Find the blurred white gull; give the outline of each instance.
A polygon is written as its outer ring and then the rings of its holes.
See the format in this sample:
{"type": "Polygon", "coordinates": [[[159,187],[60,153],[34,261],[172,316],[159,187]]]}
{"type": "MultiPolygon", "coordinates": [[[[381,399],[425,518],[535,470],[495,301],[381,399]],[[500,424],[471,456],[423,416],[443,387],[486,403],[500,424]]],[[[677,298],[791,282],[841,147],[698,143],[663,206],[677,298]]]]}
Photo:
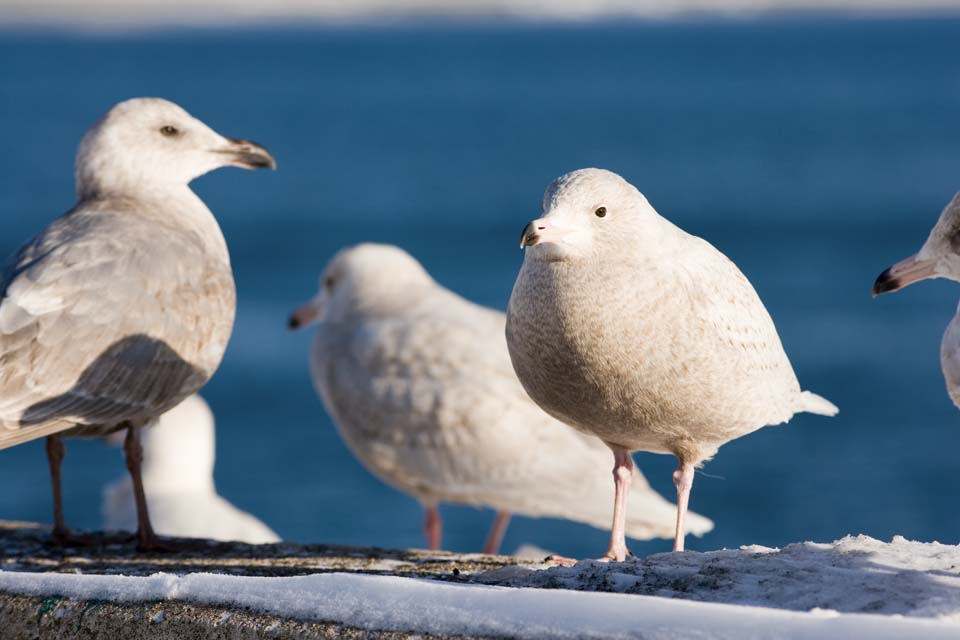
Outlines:
{"type": "MultiPolygon", "coordinates": [[[[610,453],[598,439],[575,432],[544,413],[526,396],[511,367],[504,337],[504,314],[469,302],[436,283],[416,260],[399,248],[386,245],[362,244],[336,253],[322,274],[320,293],[292,314],[291,327],[319,324],[310,357],[314,383],[345,442],[367,469],[386,483],[420,500],[426,511],[426,535],[429,548],[440,548],[441,526],[437,505],[442,502],[493,508],[498,514],[483,551],[497,553],[510,513],[567,519],[605,528],[611,516],[609,477],[602,464],[610,453]]],[[[625,522],[626,532],[636,539],[672,536],[673,506],[652,490],[638,470],[633,471],[632,516],[625,522]]],[[[712,528],[711,521],[692,513],[687,529],[699,536],[712,528]]]]}
{"type": "MultiPolygon", "coordinates": [[[[873,287],[874,296],[898,290],[920,280],[940,277],[960,282],[960,193],[957,193],[944,209],[920,251],[885,270],[877,279],[873,287]]],[[[940,358],[942,370],[948,393],[955,406],[960,407],[960,306],[942,337],[940,358]]]]}
{"type": "Polygon", "coordinates": [[[18,250],[0,277],[0,449],[46,436],[54,501],[54,538],[62,542],[86,542],[68,533],[62,512],[60,467],[65,453],[64,436],[100,436],[126,429],[125,455],[138,503],[138,546],[142,549],[161,548],[151,527],[141,483],[139,429],[203,387],[218,367],[231,334],[235,309],[235,291],[227,245],[214,216],[188,185],[193,179],[219,167],[272,168],[275,161],[265,149],[251,142],[223,137],[170,101],[142,97],[117,104],[85,134],[76,157],[77,204],[18,250]]]}
{"type": "MultiPolygon", "coordinates": [[[[213,477],[215,453],[215,432],[214,417],[207,403],[199,395],[193,395],[159,418],[156,424],[142,432],[143,460],[142,472],[153,526],[159,535],[245,542],[253,544],[278,542],[280,538],[268,526],[252,515],[242,511],[217,494],[213,477]]],[[[104,488],[102,503],[103,527],[108,530],[135,531],[137,524],[136,507],[130,477],[122,477],[104,488]]]]}
{"type": "Polygon", "coordinates": [[[684,232],[660,216],[637,189],[612,172],[586,168],[560,177],[548,186],[542,202],[544,217],[528,223],[521,236],[521,247],[528,247],[507,312],[507,342],[515,369],[528,394],[551,415],[604,441],[613,452],[616,490],[611,542],[604,559],[622,561],[628,553],[623,535],[633,465],[630,453],[639,450],[676,455],[680,463],[674,477],[678,500],[674,550],[684,549],[684,524],[695,467],[712,457],[722,444],[767,425],[782,423],[801,411],[832,415],[838,410],[825,399],[801,390],[771,319],[749,281],[729,259],[704,240],[684,232]]]}

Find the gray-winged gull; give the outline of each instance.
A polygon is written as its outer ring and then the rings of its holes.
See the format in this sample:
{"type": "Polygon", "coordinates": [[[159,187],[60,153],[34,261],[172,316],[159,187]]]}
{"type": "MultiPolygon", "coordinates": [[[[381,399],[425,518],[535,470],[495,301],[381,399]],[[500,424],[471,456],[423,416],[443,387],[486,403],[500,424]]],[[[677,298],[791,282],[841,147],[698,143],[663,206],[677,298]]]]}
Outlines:
{"type": "MultiPolygon", "coordinates": [[[[276,533],[256,517],[239,509],[217,493],[213,476],[215,456],[215,427],[213,413],[203,398],[195,394],[161,416],[154,425],[142,432],[143,461],[142,476],[152,525],[159,535],[245,542],[251,544],[272,543],[280,540],[276,533]]],[[[135,530],[137,526],[136,507],[131,479],[124,476],[104,488],[102,496],[103,527],[107,530],[135,530]]]]}
{"type": "Polygon", "coordinates": [[[797,411],[833,415],[838,409],[821,397],[801,390],[771,319],[749,281],[730,260],[704,240],[686,233],[660,216],[637,189],[615,174],[604,170],[584,169],[563,175],[548,186],[542,201],[543,217],[526,225],[520,242],[527,250],[508,307],[506,332],[512,363],[525,389],[539,405],[556,418],[604,441],[614,454],[615,504],[610,546],[604,558],[620,561],[627,556],[623,526],[632,472],[630,452],[639,450],[676,455],[680,464],[674,476],[678,499],[675,551],[684,549],[684,523],[695,467],[715,454],[722,444],[767,425],[787,422],[797,411]]]}
{"type": "Polygon", "coordinates": [[[3,273],[0,316],[0,449],[45,436],[53,486],[56,538],[68,540],[60,497],[60,468],[64,453],[63,436],[101,436],[126,427],[125,454],[138,506],[138,543],[142,549],[159,547],[150,523],[141,480],[138,430],[201,388],[219,365],[233,326],[236,294],[226,244],[214,216],[187,185],[191,180],[218,167],[274,168],[274,160],[266,150],[252,142],[223,137],[173,103],[144,97],[117,104],[83,136],[76,159],[77,204],[18,251],[3,273]]]}
{"type": "MultiPolygon", "coordinates": [[[[877,295],[898,290],[920,280],[941,277],[960,282],[960,193],[958,193],[944,209],[924,244],[918,253],[901,261],[884,271],[877,279],[873,287],[873,295],[877,295]]],[[[955,405],[960,409],[960,307],[958,309],[942,337],[940,358],[942,370],[949,396],[955,405]]]]}
{"type": "MultiPolygon", "coordinates": [[[[499,512],[483,550],[495,554],[511,512],[536,517],[558,517],[604,528],[610,517],[608,477],[601,465],[610,453],[598,439],[573,431],[541,411],[527,396],[512,370],[504,336],[504,314],[469,302],[438,284],[413,257],[395,246],[363,244],[337,252],[323,271],[319,294],[292,314],[291,327],[319,324],[309,359],[314,383],[346,444],[362,463],[382,481],[418,499],[426,509],[427,546],[439,549],[441,531],[438,502],[489,507],[499,512]]],[[[638,470],[633,470],[632,516],[625,521],[626,532],[636,539],[672,536],[674,507],[651,489],[638,470]]],[[[699,535],[713,528],[710,520],[691,513],[686,528],[699,535]]]]}

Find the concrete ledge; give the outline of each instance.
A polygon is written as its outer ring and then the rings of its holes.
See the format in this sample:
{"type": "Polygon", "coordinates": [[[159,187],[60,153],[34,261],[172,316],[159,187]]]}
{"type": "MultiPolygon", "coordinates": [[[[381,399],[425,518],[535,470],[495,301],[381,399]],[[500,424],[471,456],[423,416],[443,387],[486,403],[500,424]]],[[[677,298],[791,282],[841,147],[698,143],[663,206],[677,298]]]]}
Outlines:
{"type": "Polygon", "coordinates": [[[641,640],[657,637],[738,640],[745,637],[896,640],[905,637],[956,640],[960,632],[960,546],[906,540],[898,535],[887,542],[859,534],[828,543],[798,542],[779,549],[755,546],[704,552],[664,553],[613,564],[586,560],[573,567],[555,567],[508,558],[470,554],[285,543],[256,546],[195,540],[178,553],[137,554],[131,542],[95,533],[99,546],[66,550],[52,544],[46,527],[0,521],[0,639],[175,638],[302,638],[520,637],[547,640],[613,636],[641,640]]]}
{"type": "MultiPolygon", "coordinates": [[[[518,562],[511,558],[417,550],[389,550],[376,548],[284,543],[265,545],[253,545],[195,540],[187,552],[136,554],[132,543],[109,543],[109,537],[101,535],[103,546],[64,548],[52,544],[48,528],[37,524],[0,521],[0,569],[7,571],[100,574],[149,575],[159,572],[182,574],[204,572],[249,576],[291,576],[330,572],[348,572],[417,577],[465,583],[471,574],[505,567],[518,562]]],[[[435,638],[452,636],[369,631],[336,624],[283,619],[242,610],[172,602],[122,603],[74,600],[58,597],[33,597],[0,593],[0,639],[5,640],[124,638],[159,640],[290,638],[435,638]]]]}
{"type": "Polygon", "coordinates": [[[390,640],[413,638],[473,638],[473,636],[444,636],[372,631],[351,628],[335,623],[315,623],[284,619],[242,611],[237,611],[172,602],[125,604],[91,601],[79,601],[56,597],[38,598],[0,594],[0,636],[5,640],[135,639],[140,640],[254,640],[274,638],[293,638],[305,640],[332,638],[390,640]]]}
{"type": "Polygon", "coordinates": [[[172,553],[137,553],[132,542],[117,542],[114,536],[92,533],[93,538],[103,540],[103,544],[86,547],[61,547],[51,542],[48,526],[0,520],[0,571],[79,572],[86,574],[148,575],[159,572],[178,573],[208,572],[248,576],[292,576],[328,572],[348,572],[423,577],[442,580],[465,581],[469,575],[521,563],[514,558],[476,554],[459,554],[412,549],[394,550],[371,547],[285,543],[254,545],[242,543],[177,539],[176,543],[187,543],[188,549],[172,553]]]}

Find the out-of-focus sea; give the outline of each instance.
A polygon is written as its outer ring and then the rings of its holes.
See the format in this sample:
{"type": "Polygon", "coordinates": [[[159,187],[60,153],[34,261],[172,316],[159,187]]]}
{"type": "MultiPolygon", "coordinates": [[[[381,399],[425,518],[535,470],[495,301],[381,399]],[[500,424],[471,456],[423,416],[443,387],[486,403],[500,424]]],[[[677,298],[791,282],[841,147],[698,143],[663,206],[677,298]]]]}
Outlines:
{"type": "MultiPolygon", "coordinates": [[[[538,214],[541,191],[552,178],[575,167],[598,166],[618,171],[639,187],[664,216],[722,249],[748,274],[774,319],[803,386],[832,399],[842,410],[834,420],[801,414],[786,426],[768,428],[725,446],[695,482],[691,508],[715,519],[716,531],[688,545],[696,549],[834,539],[849,533],[960,542],[960,414],[945,394],[938,361],[939,337],[957,307],[960,285],[938,280],[872,301],[869,287],[881,269],[918,249],[944,205],[960,187],[960,19],[806,19],[570,25],[459,25],[156,32],[105,35],[0,31],[0,252],[7,254],[74,202],[72,164],[76,143],[98,116],[119,99],[147,95],[171,98],[226,135],[254,138],[274,151],[280,165],[277,173],[223,170],[193,183],[220,221],[232,255],[240,300],[235,330],[222,367],[204,391],[218,418],[216,482],[221,493],[292,540],[398,546],[422,545],[420,505],[369,476],[343,446],[311,386],[306,358],[311,335],[286,331],[287,313],[315,291],[319,269],[343,245],[367,240],[397,243],[419,258],[441,283],[479,303],[504,309],[522,256],[516,242],[523,225],[538,214]]],[[[69,441],[64,470],[67,520],[82,529],[98,527],[101,485],[125,473],[120,451],[96,441],[69,441]]],[[[50,521],[50,497],[42,441],[0,452],[0,518],[50,521]]],[[[568,555],[597,556],[605,547],[607,532],[560,521],[516,518],[505,539],[506,551],[528,542],[568,555]]],[[[447,548],[478,550],[492,513],[450,506],[444,510],[447,548]]],[[[638,453],[636,459],[654,486],[672,499],[672,458],[638,453]]],[[[633,544],[637,554],[668,550],[667,540],[633,544]]]]}

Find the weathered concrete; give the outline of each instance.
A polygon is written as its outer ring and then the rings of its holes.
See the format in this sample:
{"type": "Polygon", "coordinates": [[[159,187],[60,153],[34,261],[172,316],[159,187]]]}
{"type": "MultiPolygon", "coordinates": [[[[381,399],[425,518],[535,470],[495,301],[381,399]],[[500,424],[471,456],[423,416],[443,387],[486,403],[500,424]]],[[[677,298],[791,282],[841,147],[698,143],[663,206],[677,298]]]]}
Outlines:
{"type": "MultiPolygon", "coordinates": [[[[80,572],[87,574],[149,575],[159,572],[176,573],[207,572],[251,576],[291,576],[335,571],[421,577],[458,582],[468,581],[471,574],[501,568],[518,562],[512,558],[418,550],[390,550],[374,548],[283,543],[267,545],[192,541],[189,549],[173,553],[136,553],[131,542],[110,542],[110,537],[94,534],[104,545],[78,548],[61,548],[50,541],[49,528],[34,524],[0,521],[0,570],[38,572],[80,572]]],[[[128,604],[19,596],[0,593],[0,640],[56,640],[133,638],[155,640],[290,638],[397,638],[438,636],[357,630],[340,625],[280,619],[245,611],[172,602],[128,604]]]]}
{"type": "Polygon", "coordinates": [[[451,638],[447,636],[393,632],[373,632],[331,623],[311,623],[212,607],[202,607],[176,602],[125,604],[106,602],[77,601],[56,597],[40,598],[0,594],[0,637],[4,640],[54,640],[105,639],[118,640],[128,638],[156,640],[257,640],[270,638],[299,639],[331,638],[393,640],[409,638],[451,638]]]}
{"type": "MultiPolygon", "coordinates": [[[[810,620],[793,622],[817,626],[828,618],[840,626],[861,624],[842,617],[848,614],[886,615],[904,625],[904,637],[918,637],[921,631],[959,638],[960,622],[960,546],[910,541],[898,536],[886,543],[866,536],[848,536],[832,543],[801,542],[778,549],[754,546],[708,552],[662,553],[621,563],[580,562],[574,567],[550,567],[503,557],[357,547],[289,544],[259,545],[189,541],[189,548],[175,553],[136,554],[131,543],[95,533],[99,546],[65,549],[52,544],[48,530],[37,525],[0,522],[0,568],[6,593],[0,591],[0,640],[134,638],[165,640],[169,638],[399,638],[431,636],[357,629],[332,622],[342,620],[373,629],[423,628],[468,633],[501,633],[531,624],[542,631],[568,630],[554,619],[565,611],[548,608],[539,589],[614,592],[601,598],[635,599],[645,615],[620,619],[641,638],[663,629],[663,604],[642,596],[681,599],[707,605],[744,605],[791,612],[814,611],[810,620]],[[18,594],[75,593],[126,601],[100,589],[23,588],[24,584],[50,583],[42,576],[25,577],[14,572],[136,575],[213,573],[237,576],[284,577],[328,572],[367,573],[399,577],[388,580],[334,576],[305,579],[312,584],[338,585],[283,592],[285,605],[271,609],[260,591],[246,599],[233,598],[223,579],[159,577],[164,588],[131,592],[143,598],[171,598],[130,604],[18,594]],[[405,581],[405,577],[517,589],[465,589],[405,581]],[[193,580],[207,581],[191,597],[178,597],[178,586],[193,580]],[[293,610],[302,619],[285,619],[256,612],[293,610]],[[527,603],[518,618],[509,618],[519,600],[527,603]],[[478,596],[486,599],[483,610],[469,608],[478,596]],[[458,604],[446,606],[443,598],[457,592],[458,604]],[[239,602],[233,605],[197,605],[188,602],[239,602]],[[491,607],[486,596],[496,593],[498,605],[491,607]],[[641,628],[651,613],[654,626],[641,628]],[[384,611],[401,617],[377,616],[384,611]],[[348,596],[339,601],[341,587],[348,596]],[[513,621],[503,626],[501,616],[513,621]]],[[[714,609],[702,623],[690,618],[687,609],[673,611],[667,626],[680,625],[699,637],[710,637],[714,609]]],[[[741,638],[760,615],[755,610],[741,624],[724,615],[734,631],[724,637],[741,638]]],[[[575,634],[594,625],[591,607],[583,618],[572,617],[575,634]]],[[[550,594],[553,602],[585,602],[568,594],[550,594]]],[[[618,599],[617,611],[635,611],[633,607],[618,599]]],[[[598,606],[593,594],[587,606],[598,606]]],[[[57,579],[60,585],[79,581],[57,579]]]]}
{"type": "Polygon", "coordinates": [[[100,534],[92,534],[106,543],[102,545],[83,547],[59,547],[51,542],[48,528],[40,525],[0,520],[0,570],[81,572],[89,574],[149,575],[158,572],[178,573],[207,572],[252,576],[292,576],[334,571],[413,576],[456,581],[465,580],[468,575],[519,563],[514,558],[476,554],[459,554],[410,549],[402,550],[331,545],[304,545],[289,543],[258,545],[200,540],[186,541],[189,547],[179,552],[138,553],[131,542],[118,542],[100,534]]]}

